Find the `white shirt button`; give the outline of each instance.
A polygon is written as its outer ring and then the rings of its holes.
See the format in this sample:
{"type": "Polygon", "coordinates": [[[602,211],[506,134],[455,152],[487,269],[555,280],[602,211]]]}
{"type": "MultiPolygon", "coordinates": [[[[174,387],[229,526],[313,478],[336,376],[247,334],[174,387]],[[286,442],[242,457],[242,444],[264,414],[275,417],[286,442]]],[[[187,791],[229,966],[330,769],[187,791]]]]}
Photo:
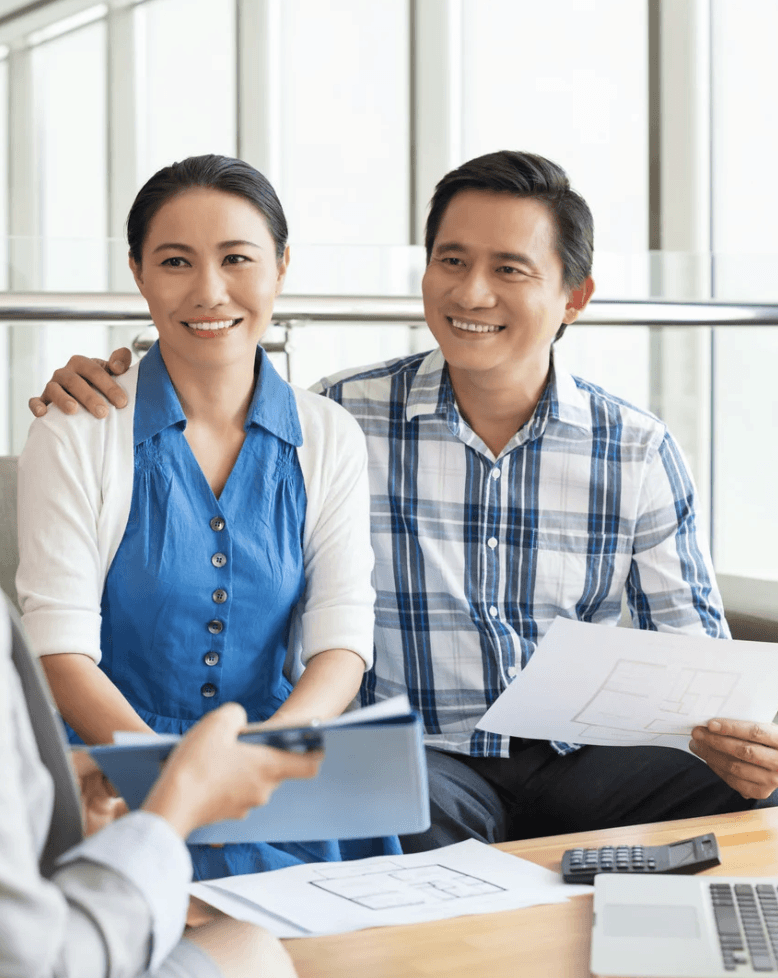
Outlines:
{"type": "Polygon", "coordinates": [[[491,477],[495,480],[500,478],[501,473],[499,468],[494,468],[491,472],[491,477]]]}
{"type": "Polygon", "coordinates": [[[488,547],[493,550],[493,549],[497,547],[498,543],[497,539],[495,537],[491,537],[487,542],[488,547]]]}
{"type": "Polygon", "coordinates": [[[489,613],[492,617],[496,617],[498,613],[498,609],[494,606],[489,607],[489,613]]]}
{"type": "Polygon", "coordinates": [[[512,678],[516,676],[517,674],[517,670],[516,666],[509,666],[506,671],[507,671],[507,675],[512,678]]]}

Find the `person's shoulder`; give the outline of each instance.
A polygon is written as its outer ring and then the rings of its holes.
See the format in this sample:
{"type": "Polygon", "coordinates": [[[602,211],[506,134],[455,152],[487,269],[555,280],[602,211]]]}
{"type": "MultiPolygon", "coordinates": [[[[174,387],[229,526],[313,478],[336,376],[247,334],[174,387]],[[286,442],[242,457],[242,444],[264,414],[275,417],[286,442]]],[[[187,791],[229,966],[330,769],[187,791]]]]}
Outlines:
{"type": "Polygon", "coordinates": [[[598,415],[617,416],[622,426],[645,431],[655,437],[664,437],[667,432],[667,427],[664,422],[650,411],[608,391],[597,385],[577,376],[571,376],[577,390],[589,401],[593,418],[598,415]]]}
{"type": "Polygon", "coordinates": [[[139,363],[135,363],[125,374],[114,378],[115,382],[123,388],[128,398],[128,405],[120,410],[109,405],[108,414],[104,419],[97,419],[80,404],[74,414],[66,414],[53,404],[48,405],[46,414],[34,420],[30,430],[46,430],[61,441],[91,444],[102,441],[113,431],[133,424],[134,406],[139,363]]]}
{"type": "Polygon", "coordinates": [[[423,362],[430,353],[425,352],[378,362],[355,368],[348,368],[323,378],[310,389],[318,394],[324,394],[330,397],[337,395],[336,399],[343,397],[359,396],[372,390],[389,388],[398,377],[410,375],[414,377],[423,362]]]}
{"type": "Polygon", "coordinates": [[[362,431],[355,419],[347,410],[334,400],[321,396],[313,391],[290,384],[296,403],[300,425],[303,435],[304,443],[312,438],[317,439],[328,436],[359,440],[363,439],[362,431]]]}

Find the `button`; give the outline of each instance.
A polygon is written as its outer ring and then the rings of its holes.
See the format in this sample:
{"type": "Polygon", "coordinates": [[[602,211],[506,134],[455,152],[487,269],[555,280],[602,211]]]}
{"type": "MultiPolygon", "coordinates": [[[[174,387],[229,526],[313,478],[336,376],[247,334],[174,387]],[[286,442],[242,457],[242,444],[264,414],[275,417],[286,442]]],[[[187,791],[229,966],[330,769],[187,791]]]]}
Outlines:
{"type": "Polygon", "coordinates": [[[497,547],[498,543],[497,539],[495,537],[491,537],[487,542],[488,547],[492,549],[492,550],[497,547]]]}
{"type": "Polygon", "coordinates": [[[204,697],[209,698],[213,697],[217,691],[216,686],[210,683],[205,683],[201,688],[201,693],[204,697]]]}
{"type": "Polygon", "coordinates": [[[494,468],[491,472],[491,478],[495,480],[499,479],[501,474],[500,470],[498,468],[494,468]]]}
{"type": "Polygon", "coordinates": [[[496,617],[498,613],[498,609],[494,606],[489,607],[489,613],[492,617],[496,617]]]}
{"type": "Polygon", "coordinates": [[[221,620],[215,619],[208,622],[207,626],[208,630],[211,634],[217,634],[221,632],[224,628],[224,624],[221,620]]]}
{"type": "Polygon", "coordinates": [[[215,603],[224,604],[228,598],[228,594],[226,590],[220,588],[215,590],[212,594],[212,598],[215,603]]]}
{"type": "Polygon", "coordinates": [[[508,667],[506,671],[508,676],[512,678],[516,676],[518,671],[516,666],[513,665],[508,667]]]}
{"type": "Polygon", "coordinates": [[[214,516],[210,521],[210,525],[211,529],[217,532],[222,531],[225,527],[225,520],[219,516],[214,516]]]}
{"type": "Polygon", "coordinates": [[[220,657],[218,653],[214,651],[208,651],[204,657],[204,661],[207,666],[212,666],[216,665],[219,661],[220,657]]]}
{"type": "Polygon", "coordinates": [[[211,560],[213,566],[218,567],[223,567],[227,562],[227,558],[225,554],[221,553],[216,553],[212,555],[211,560]]]}

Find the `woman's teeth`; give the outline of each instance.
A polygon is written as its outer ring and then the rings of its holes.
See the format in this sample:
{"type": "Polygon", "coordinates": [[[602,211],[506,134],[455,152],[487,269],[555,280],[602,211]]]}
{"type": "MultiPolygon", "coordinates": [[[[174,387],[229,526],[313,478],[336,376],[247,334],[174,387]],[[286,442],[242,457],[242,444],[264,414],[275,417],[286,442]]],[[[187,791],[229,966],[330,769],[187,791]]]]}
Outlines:
{"type": "Polygon", "coordinates": [[[496,325],[490,325],[467,322],[451,318],[451,321],[455,328],[466,331],[482,333],[491,333],[500,331],[503,327],[496,325]]]}
{"type": "Polygon", "coordinates": [[[213,331],[228,328],[236,324],[239,320],[235,319],[230,319],[232,320],[218,321],[188,322],[184,323],[188,328],[200,331],[213,331]]]}

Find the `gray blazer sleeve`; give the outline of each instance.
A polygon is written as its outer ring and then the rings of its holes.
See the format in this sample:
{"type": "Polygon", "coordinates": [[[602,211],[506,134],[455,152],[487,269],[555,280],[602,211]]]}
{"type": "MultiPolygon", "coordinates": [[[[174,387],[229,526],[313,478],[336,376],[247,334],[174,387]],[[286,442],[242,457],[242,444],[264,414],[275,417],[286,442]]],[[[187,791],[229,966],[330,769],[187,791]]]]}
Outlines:
{"type": "MultiPolygon", "coordinates": [[[[55,781],[41,760],[39,727],[56,722],[47,704],[34,697],[37,717],[28,710],[30,683],[26,668],[24,686],[12,661],[9,620],[0,601],[0,883],[0,973],[5,978],[129,978],[157,968],[179,939],[183,930],[192,867],[185,845],[164,820],[144,812],[133,813],[58,857],[50,879],[42,875],[39,862],[51,836],[52,817],[56,820],[62,806],[55,807],[55,781]]],[[[62,778],[62,765],[53,765],[55,778],[62,778]]],[[[21,653],[16,642],[14,659],[21,653]]],[[[32,661],[25,647],[21,654],[32,661]]]]}

